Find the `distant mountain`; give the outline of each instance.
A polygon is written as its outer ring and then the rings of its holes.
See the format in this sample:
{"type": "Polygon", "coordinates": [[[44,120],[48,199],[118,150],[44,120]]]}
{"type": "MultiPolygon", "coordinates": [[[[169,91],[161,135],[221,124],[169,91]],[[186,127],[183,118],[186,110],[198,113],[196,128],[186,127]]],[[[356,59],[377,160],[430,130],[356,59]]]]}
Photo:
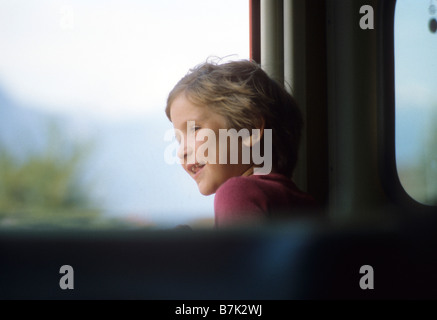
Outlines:
{"type": "Polygon", "coordinates": [[[4,144],[9,150],[12,150],[14,154],[23,155],[24,150],[34,149],[41,147],[43,143],[41,131],[48,119],[48,117],[42,113],[29,108],[25,108],[20,106],[7,95],[0,86],[0,143],[4,144]]]}

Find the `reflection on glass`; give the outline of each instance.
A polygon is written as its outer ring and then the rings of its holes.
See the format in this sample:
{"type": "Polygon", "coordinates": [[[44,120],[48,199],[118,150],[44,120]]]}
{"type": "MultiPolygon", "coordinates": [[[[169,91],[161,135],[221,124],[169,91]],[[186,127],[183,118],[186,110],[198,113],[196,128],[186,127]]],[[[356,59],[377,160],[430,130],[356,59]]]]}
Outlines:
{"type": "Polygon", "coordinates": [[[395,17],[395,78],[396,88],[396,157],[398,174],[402,184],[407,193],[418,202],[429,205],[437,205],[437,66],[437,35],[436,31],[437,5],[436,0],[398,0],[396,4],[395,17]]]}
{"type": "Polygon", "coordinates": [[[17,1],[0,1],[0,37],[2,45],[0,52],[0,227],[53,225],[86,227],[127,225],[144,227],[155,226],[171,227],[180,224],[211,223],[213,219],[213,198],[200,195],[194,182],[176,165],[168,165],[164,160],[164,153],[168,143],[164,139],[165,133],[172,127],[164,112],[168,92],[190,67],[205,61],[210,56],[227,57],[231,59],[247,59],[249,54],[248,0],[214,0],[112,1],[17,1]]]}

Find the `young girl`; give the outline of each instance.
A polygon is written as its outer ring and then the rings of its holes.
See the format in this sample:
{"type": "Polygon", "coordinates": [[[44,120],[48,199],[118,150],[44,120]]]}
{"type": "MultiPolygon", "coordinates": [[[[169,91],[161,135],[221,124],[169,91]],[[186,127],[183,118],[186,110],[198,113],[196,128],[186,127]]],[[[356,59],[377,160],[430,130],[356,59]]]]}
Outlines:
{"type": "Polygon", "coordinates": [[[286,90],[266,74],[256,63],[244,60],[219,64],[207,62],[194,68],[178,82],[169,95],[166,108],[167,116],[173,124],[180,146],[178,153],[183,167],[196,182],[201,193],[205,195],[215,194],[214,205],[216,227],[239,223],[246,223],[274,217],[284,213],[291,215],[296,208],[313,204],[313,198],[299,190],[291,179],[297,160],[302,127],[302,116],[296,102],[286,90]],[[237,133],[237,143],[227,143],[237,133]],[[244,156],[248,149],[251,157],[244,156]]]}

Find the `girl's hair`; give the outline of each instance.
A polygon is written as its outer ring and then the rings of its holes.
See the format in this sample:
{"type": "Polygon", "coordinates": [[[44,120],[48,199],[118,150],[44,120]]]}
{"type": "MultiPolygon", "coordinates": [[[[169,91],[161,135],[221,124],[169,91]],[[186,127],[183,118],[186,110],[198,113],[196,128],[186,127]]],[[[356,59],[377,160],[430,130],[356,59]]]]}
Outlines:
{"type": "Polygon", "coordinates": [[[180,94],[184,94],[187,99],[193,104],[206,107],[225,118],[229,129],[233,128],[238,130],[245,128],[249,130],[259,128],[263,125],[265,129],[272,129],[272,152],[273,170],[291,177],[297,162],[299,145],[303,123],[301,112],[292,96],[279,83],[272,79],[254,62],[243,60],[229,62],[220,64],[207,62],[199,65],[194,68],[180,80],[169,94],[165,111],[167,116],[171,120],[170,111],[172,103],[180,94]]]}

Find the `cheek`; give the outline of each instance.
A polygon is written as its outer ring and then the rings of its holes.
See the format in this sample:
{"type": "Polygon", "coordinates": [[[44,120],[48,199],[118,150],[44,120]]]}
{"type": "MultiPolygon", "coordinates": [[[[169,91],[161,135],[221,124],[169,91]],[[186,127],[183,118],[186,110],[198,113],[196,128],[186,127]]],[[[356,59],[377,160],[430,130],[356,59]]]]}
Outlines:
{"type": "Polygon", "coordinates": [[[196,141],[194,146],[194,150],[196,161],[197,162],[202,162],[203,159],[204,161],[204,155],[205,143],[201,141],[196,141]]]}
{"type": "Polygon", "coordinates": [[[196,156],[196,160],[199,162],[204,162],[210,164],[217,164],[218,162],[218,147],[216,142],[213,138],[213,140],[209,139],[205,139],[204,141],[196,141],[195,150],[196,156]]]}

